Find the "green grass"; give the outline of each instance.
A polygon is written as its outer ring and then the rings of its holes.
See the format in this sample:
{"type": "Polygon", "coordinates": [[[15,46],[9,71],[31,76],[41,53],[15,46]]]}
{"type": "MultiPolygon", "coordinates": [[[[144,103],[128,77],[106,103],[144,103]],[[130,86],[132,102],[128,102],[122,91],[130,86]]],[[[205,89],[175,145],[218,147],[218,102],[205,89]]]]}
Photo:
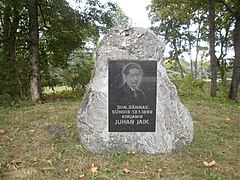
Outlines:
{"type": "Polygon", "coordinates": [[[101,154],[102,155],[86,152],[79,142],[76,124],[76,114],[80,103],[80,99],[76,100],[76,97],[66,93],[60,94],[52,95],[47,98],[45,104],[35,106],[25,105],[18,107],[4,108],[0,108],[0,130],[5,130],[0,136],[0,179],[73,179],[171,179],[175,180],[182,179],[240,179],[240,160],[239,156],[240,148],[240,103],[233,102],[220,98],[211,98],[202,91],[200,95],[195,94],[188,96],[185,94],[180,97],[182,101],[190,111],[194,120],[195,130],[195,135],[192,144],[184,149],[165,155],[147,155],[135,153],[120,153],[116,152],[101,154]],[[216,160],[218,165],[214,167],[203,167],[203,161],[211,162],[209,161],[216,160]],[[61,132],[52,133],[47,127],[51,126],[63,128],[61,132]],[[91,173],[91,166],[98,167],[97,173],[91,173]],[[126,174],[123,170],[125,168],[131,172],[126,174]]]}
{"type": "Polygon", "coordinates": [[[59,93],[63,91],[68,91],[72,90],[72,88],[67,86],[57,86],[53,88],[47,87],[45,87],[43,91],[44,91],[45,94],[59,93]]]}

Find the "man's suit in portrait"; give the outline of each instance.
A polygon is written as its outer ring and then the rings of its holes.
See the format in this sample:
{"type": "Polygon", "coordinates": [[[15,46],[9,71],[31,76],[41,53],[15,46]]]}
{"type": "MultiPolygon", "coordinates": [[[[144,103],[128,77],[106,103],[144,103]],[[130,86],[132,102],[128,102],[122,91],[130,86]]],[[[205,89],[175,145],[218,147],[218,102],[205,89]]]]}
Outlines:
{"type": "Polygon", "coordinates": [[[141,105],[145,104],[145,100],[146,98],[142,90],[135,88],[134,90],[129,87],[127,83],[125,83],[125,84],[117,89],[116,98],[116,104],[123,105],[141,105]]]}

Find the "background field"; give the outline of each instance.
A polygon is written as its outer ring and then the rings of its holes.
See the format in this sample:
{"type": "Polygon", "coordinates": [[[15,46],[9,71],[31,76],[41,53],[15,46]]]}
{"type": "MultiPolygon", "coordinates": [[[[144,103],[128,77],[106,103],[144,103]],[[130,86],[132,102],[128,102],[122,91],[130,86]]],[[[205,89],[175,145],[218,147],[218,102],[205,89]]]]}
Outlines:
{"type": "Polygon", "coordinates": [[[61,93],[53,94],[49,94],[46,98],[45,104],[35,106],[31,106],[26,103],[18,106],[0,108],[0,179],[240,179],[240,160],[239,156],[240,148],[240,103],[230,101],[220,97],[211,99],[204,91],[205,83],[200,90],[192,85],[188,85],[196,90],[190,88],[188,92],[182,88],[187,88],[183,83],[176,82],[181,100],[189,110],[194,120],[195,130],[195,135],[192,144],[188,147],[179,151],[164,155],[146,155],[133,152],[124,153],[120,152],[109,153],[98,155],[86,152],[79,142],[76,124],[76,114],[79,107],[82,92],[65,91],[61,93]],[[218,165],[211,167],[205,167],[203,163],[212,161],[213,159],[218,165]]]}

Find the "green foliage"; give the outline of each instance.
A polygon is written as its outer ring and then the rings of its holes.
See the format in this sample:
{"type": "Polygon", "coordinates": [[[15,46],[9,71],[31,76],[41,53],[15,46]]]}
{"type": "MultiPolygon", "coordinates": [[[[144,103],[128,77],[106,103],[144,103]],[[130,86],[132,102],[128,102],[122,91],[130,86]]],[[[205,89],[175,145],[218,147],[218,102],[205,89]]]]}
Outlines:
{"type": "Polygon", "coordinates": [[[155,32],[157,34],[163,37],[168,44],[169,44],[171,48],[175,49],[175,48],[181,51],[176,53],[180,54],[185,51],[186,52],[187,51],[186,47],[186,40],[190,38],[192,39],[192,41],[196,39],[194,35],[193,36],[194,32],[189,33],[188,25],[197,21],[197,16],[194,16],[194,10],[192,6],[192,1],[191,4],[173,1],[158,0],[154,0],[151,5],[150,8],[150,14],[151,18],[154,25],[152,28],[155,32]],[[154,24],[155,22],[157,25],[154,24]]]}
{"type": "Polygon", "coordinates": [[[45,97],[45,101],[48,102],[62,101],[62,100],[66,101],[73,100],[81,100],[85,92],[85,86],[81,86],[79,84],[77,87],[73,89],[66,86],[55,87],[52,89],[51,90],[53,91],[46,91],[46,88],[44,92],[45,97]]]}
{"type": "Polygon", "coordinates": [[[92,54],[91,52],[86,52],[79,49],[72,52],[69,57],[68,63],[65,68],[58,68],[51,66],[48,67],[48,76],[44,79],[42,80],[42,84],[46,87],[54,88],[56,86],[61,85],[65,85],[70,87],[74,89],[77,87],[81,87],[87,85],[91,77],[91,73],[93,65],[92,54]]]}
{"type": "Polygon", "coordinates": [[[178,90],[179,95],[182,96],[188,96],[192,97],[199,96],[204,96],[208,90],[206,86],[206,83],[202,80],[204,79],[196,79],[191,77],[191,75],[186,75],[184,79],[172,79],[172,80],[176,86],[178,90]]]}
{"type": "MultiPolygon", "coordinates": [[[[42,87],[46,86],[53,87],[57,85],[67,84],[73,87],[84,85],[90,80],[90,73],[92,66],[92,57],[89,55],[80,58],[79,63],[76,59],[72,64],[73,60],[69,57],[76,49],[83,52],[89,51],[86,46],[90,41],[94,48],[97,43],[100,33],[104,32],[113,25],[113,21],[117,7],[114,3],[109,3],[102,4],[97,0],[89,0],[79,3],[78,11],[71,8],[66,0],[39,0],[38,3],[39,16],[38,14],[39,24],[39,58],[41,78],[42,87]],[[72,70],[73,74],[69,74],[72,70]]],[[[0,87],[0,103],[4,104],[24,99],[29,97],[29,75],[31,71],[29,65],[28,38],[29,40],[27,1],[23,0],[16,1],[14,0],[4,0],[0,2],[0,87]]]]}
{"type": "MultiPolygon", "coordinates": [[[[189,74],[184,79],[176,78],[171,78],[171,80],[177,88],[178,94],[181,98],[185,100],[185,99],[189,100],[193,99],[201,101],[205,101],[210,103],[223,104],[221,103],[228,104],[229,104],[229,106],[236,104],[237,103],[230,101],[232,100],[227,99],[228,92],[230,84],[229,83],[225,84],[224,82],[220,81],[218,83],[217,92],[217,96],[213,98],[213,97],[210,96],[210,80],[202,79],[196,79],[192,78],[189,74]]],[[[237,101],[239,101],[240,97],[238,97],[237,101]]]]}
{"type": "Polygon", "coordinates": [[[40,35],[41,33],[40,43],[42,47],[42,50],[47,52],[47,56],[43,59],[42,56],[42,62],[46,61],[45,64],[50,64],[55,67],[63,67],[66,65],[69,54],[75,49],[79,47],[83,47],[85,43],[86,38],[88,38],[94,35],[88,28],[88,22],[84,21],[80,14],[73,10],[65,0],[53,0],[50,4],[46,6],[42,5],[41,11],[44,17],[45,18],[41,18],[41,26],[42,24],[40,35]]]}
{"type": "Polygon", "coordinates": [[[68,63],[68,67],[64,72],[64,84],[65,84],[72,87],[72,88],[76,88],[78,86],[83,86],[87,85],[90,80],[91,76],[91,72],[93,67],[92,53],[88,52],[84,52],[80,49],[78,50],[76,50],[70,55],[68,63]]]}
{"type": "MultiPolygon", "coordinates": [[[[177,62],[172,59],[168,58],[167,57],[164,61],[164,65],[168,74],[171,78],[180,78],[181,76],[179,71],[179,67],[177,63],[177,62]]],[[[184,59],[180,59],[180,63],[183,70],[184,74],[188,74],[189,73],[189,69],[188,65],[189,66],[187,62],[184,61],[184,59]]]]}
{"type": "MultiPolygon", "coordinates": [[[[234,57],[234,53],[230,53],[234,46],[237,53],[239,50],[237,45],[236,47],[237,39],[238,33],[234,33],[240,31],[238,24],[240,15],[239,11],[240,3],[239,1],[212,1],[215,7],[215,18],[213,20],[217,30],[210,35],[209,29],[209,25],[214,23],[209,23],[209,1],[203,0],[197,0],[193,1],[185,0],[153,0],[149,7],[150,15],[153,25],[152,29],[160,36],[163,37],[172,50],[170,54],[170,58],[177,60],[178,55],[182,54],[183,52],[187,52],[191,56],[193,48],[196,47],[196,55],[195,62],[199,59],[200,52],[204,49],[198,48],[200,43],[208,43],[210,37],[215,36],[216,43],[214,43],[217,48],[215,48],[216,52],[212,57],[216,56],[217,62],[214,66],[220,71],[222,80],[226,80],[227,62],[227,58],[230,54],[234,57]]],[[[232,83],[232,86],[229,91],[229,98],[233,99],[236,98],[237,87],[237,83],[232,83]]],[[[232,76],[233,82],[239,82],[239,74],[237,74],[237,67],[234,66],[232,76]]],[[[239,57],[235,57],[235,61],[240,61],[239,57]]],[[[212,73],[215,78],[215,72],[212,73]]],[[[191,68],[191,72],[193,72],[193,68],[191,68]]],[[[198,66],[194,68],[197,70],[198,66]]],[[[239,64],[238,62],[234,64],[239,64]]],[[[195,65],[199,64],[195,63],[195,65]]]]}
{"type": "MultiPolygon", "coordinates": [[[[86,1],[85,5],[81,3],[81,5],[85,7],[78,10],[73,10],[65,0],[57,1],[59,0],[54,0],[50,6],[43,6],[42,11],[45,17],[40,20],[43,26],[41,30],[42,34],[40,41],[41,45],[41,58],[42,80],[45,86],[55,86],[58,84],[65,84],[74,87],[78,84],[85,85],[89,80],[89,72],[91,68],[91,64],[89,57],[85,57],[89,60],[81,60],[79,64],[76,59],[74,63],[72,61],[73,54],[79,51],[89,51],[86,47],[87,43],[91,42],[92,46],[96,46],[96,44],[101,32],[111,25],[111,21],[109,18],[110,10],[114,11],[115,6],[111,4],[101,4],[97,1],[91,1],[93,0],[86,1]]],[[[74,55],[78,57],[78,54],[74,55]]]]}
{"type": "Polygon", "coordinates": [[[166,59],[164,62],[165,67],[169,76],[171,77],[180,77],[180,75],[178,76],[178,72],[177,74],[178,70],[178,67],[176,62],[170,59],[166,59]]]}

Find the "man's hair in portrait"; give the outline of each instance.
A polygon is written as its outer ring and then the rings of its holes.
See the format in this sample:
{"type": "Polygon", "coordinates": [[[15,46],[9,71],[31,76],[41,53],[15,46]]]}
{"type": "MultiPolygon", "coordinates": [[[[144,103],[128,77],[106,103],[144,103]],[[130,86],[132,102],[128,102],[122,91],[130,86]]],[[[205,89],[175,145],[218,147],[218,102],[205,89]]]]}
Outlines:
{"type": "Polygon", "coordinates": [[[123,73],[127,76],[129,74],[129,70],[132,69],[139,69],[141,74],[142,74],[142,71],[139,65],[135,63],[131,63],[127,64],[124,68],[123,73]]]}

